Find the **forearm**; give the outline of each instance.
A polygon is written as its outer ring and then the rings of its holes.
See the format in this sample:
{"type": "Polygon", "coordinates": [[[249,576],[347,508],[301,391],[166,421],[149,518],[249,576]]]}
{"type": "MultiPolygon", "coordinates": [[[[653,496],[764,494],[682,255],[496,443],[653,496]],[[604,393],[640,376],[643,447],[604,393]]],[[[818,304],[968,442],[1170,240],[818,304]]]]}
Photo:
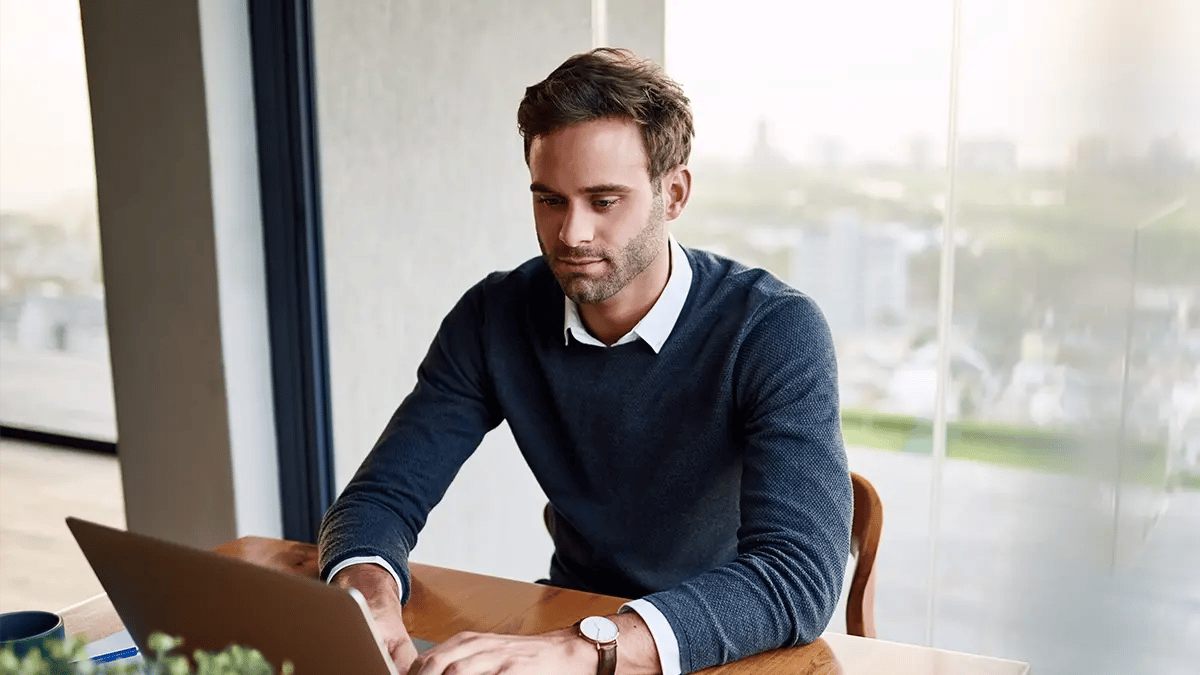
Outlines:
{"type": "Polygon", "coordinates": [[[794,563],[783,560],[785,554],[774,552],[739,557],[732,563],[699,576],[674,588],[647,596],[646,600],[658,607],[674,628],[679,641],[681,672],[686,673],[738,660],[768,650],[811,642],[824,630],[837,602],[842,565],[801,558],[794,563]]]}
{"type": "Polygon", "coordinates": [[[403,590],[405,586],[400,577],[391,564],[385,559],[379,556],[359,556],[346,559],[335,565],[331,571],[321,577],[326,581],[332,583],[333,579],[342,571],[353,566],[365,564],[369,564],[376,565],[383,568],[392,578],[398,590],[399,588],[398,597],[403,598],[403,590]]]}
{"type": "Polygon", "coordinates": [[[400,594],[398,585],[391,573],[381,566],[373,564],[357,564],[345,568],[337,572],[328,582],[332,585],[348,589],[352,588],[358,590],[368,601],[368,605],[376,602],[376,598],[382,600],[394,600],[398,602],[400,594]]]}
{"type": "Polygon", "coordinates": [[[738,555],[728,563],[677,586],[644,598],[661,611],[678,635],[682,673],[736,660],[770,649],[811,642],[824,630],[836,605],[849,552],[852,495],[840,443],[814,444],[806,451],[769,454],[753,447],[747,448],[748,459],[743,469],[742,526],[738,534],[738,555]]]}
{"type": "Polygon", "coordinates": [[[322,519],[319,540],[319,563],[322,576],[327,577],[335,565],[350,557],[377,556],[385,559],[401,579],[400,587],[406,601],[409,583],[407,561],[430,512],[445,492],[453,477],[487,430],[487,421],[461,418],[456,425],[447,423],[454,418],[446,410],[463,410],[465,406],[453,406],[433,393],[418,389],[400,407],[375,447],[365,459],[356,474],[322,519]],[[434,419],[443,421],[436,430],[429,425],[434,419]]]}
{"type": "Polygon", "coordinates": [[[330,580],[330,584],[347,589],[352,589],[360,593],[365,601],[375,636],[387,657],[392,660],[399,672],[406,672],[417,655],[415,648],[404,624],[399,590],[393,573],[377,564],[365,563],[350,566],[337,572],[330,580]]]}
{"type": "Polygon", "coordinates": [[[479,334],[481,300],[477,288],[465,295],[445,319],[417,373],[417,385],[396,410],[373,449],[368,454],[351,481],[323,517],[319,540],[321,576],[327,576],[334,566],[348,557],[379,556],[387,560],[401,579],[401,592],[409,590],[407,559],[433,506],[438,503],[463,463],[475,449],[485,434],[502,420],[490,390],[479,334]]]}
{"type": "Polygon", "coordinates": [[[395,511],[369,498],[360,499],[358,495],[343,495],[328,512],[323,520],[318,541],[318,560],[320,577],[331,581],[336,567],[351,559],[381,558],[396,574],[398,579],[394,580],[402,594],[409,584],[407,562],[416,534],[413,524],[397,517],[395,511]]]}
{"type": "Polygon", "coordinates": [[[628,612],[608,617],[617,624],[619,632],[617,675],[656,675],[661,673],[660,657],[654,640],[644,620],[635,612],[628,612]]]}
{"type": "MultiPolygon", "coordinates": [[[[653,638],[644,620],[633,611],[605,617],[616,623],[619,632],[616,675],[657,675],[662,672],[658,652],[653,638]]],[[[576,673],[587,675],[594,673],[599,662],[599,654],[593,645],[580,636],[578,627],[573,626],[545,634],[555,640],[564,639],[568,645],[568,661],[562,664],[563,672],[576,673]]]]}

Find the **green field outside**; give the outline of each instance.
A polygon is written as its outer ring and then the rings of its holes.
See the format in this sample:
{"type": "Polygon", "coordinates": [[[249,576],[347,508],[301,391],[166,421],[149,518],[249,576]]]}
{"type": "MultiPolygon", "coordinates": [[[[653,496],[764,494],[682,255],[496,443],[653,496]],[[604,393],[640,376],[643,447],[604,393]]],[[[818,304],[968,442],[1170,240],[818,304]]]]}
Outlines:
{"type": "MultiPolygon", "coordinates": [[[[1050,473],[1069,473],[1081,466],[1082,452],[1086,445],[1085,439],[1070,433],[981,422],[956,422],[950,424],[947,435],[947,458],[981,462],[1050,473]]],[[[932,426],[929,420],[872,411],[848,410],[843,412],[843,433],[846,444],[902,452],[928,454],[932,453],[932,426]]],[[[1164,454],[1160,448],[1143,443],[1137,466],[1126,467],[1126,472],[1137,482],[1149,485],[1162,485],[1164,454]]],[[[1184,476],[1179,479],[1179,487],[1191,490],[1200,490],[1200,476],[1184,476]]]]}

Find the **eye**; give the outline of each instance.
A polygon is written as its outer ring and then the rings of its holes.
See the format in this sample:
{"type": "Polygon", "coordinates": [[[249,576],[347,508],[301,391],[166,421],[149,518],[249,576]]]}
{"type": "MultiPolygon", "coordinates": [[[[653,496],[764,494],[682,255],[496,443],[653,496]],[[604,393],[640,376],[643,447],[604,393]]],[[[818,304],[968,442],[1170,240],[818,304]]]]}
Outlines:
{"type": "Polygon", "coordinates": [[[600,210],[607,210],[615,206],[618,200],[615,198],[609,198],[607,199],[599,199],[593,201],[593,206],[600,210]]]}
{"type": "Polygon", "coordinates": [[[560,197],[552,196],[540,196],[535,198],[537,204],[553,207],[562,205],[564,202],[560,197]]]}

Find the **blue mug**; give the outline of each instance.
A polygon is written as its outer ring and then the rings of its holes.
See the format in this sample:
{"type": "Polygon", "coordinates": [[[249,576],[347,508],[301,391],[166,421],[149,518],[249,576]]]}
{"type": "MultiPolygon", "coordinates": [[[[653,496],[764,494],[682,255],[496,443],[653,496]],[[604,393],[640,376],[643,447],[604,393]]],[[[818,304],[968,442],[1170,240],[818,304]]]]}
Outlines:
{"type": "Polygon", "coordinates": [[[12,647],[17,659],[23,658],[30,650],[37,649],[42,651],[44,656],[49,657],[50,653],[46,643],[52,640],[65,641],[65,630],[62,618],[54,613],[42,611],[19,611],[0,614],[0,649],[12,647]]]}

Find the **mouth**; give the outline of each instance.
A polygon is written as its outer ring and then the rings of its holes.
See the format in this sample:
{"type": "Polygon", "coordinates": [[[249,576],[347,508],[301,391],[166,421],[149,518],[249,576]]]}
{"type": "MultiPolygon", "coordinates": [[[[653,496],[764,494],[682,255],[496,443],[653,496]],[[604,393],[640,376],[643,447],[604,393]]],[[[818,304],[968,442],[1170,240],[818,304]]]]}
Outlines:
{"type": "Polygon", "coordinates": [[[604,262],[604,258],[567,258],[559,257],[555,259],[562,266],[568,269],[577,271],[586,269],[604,262]]]}

